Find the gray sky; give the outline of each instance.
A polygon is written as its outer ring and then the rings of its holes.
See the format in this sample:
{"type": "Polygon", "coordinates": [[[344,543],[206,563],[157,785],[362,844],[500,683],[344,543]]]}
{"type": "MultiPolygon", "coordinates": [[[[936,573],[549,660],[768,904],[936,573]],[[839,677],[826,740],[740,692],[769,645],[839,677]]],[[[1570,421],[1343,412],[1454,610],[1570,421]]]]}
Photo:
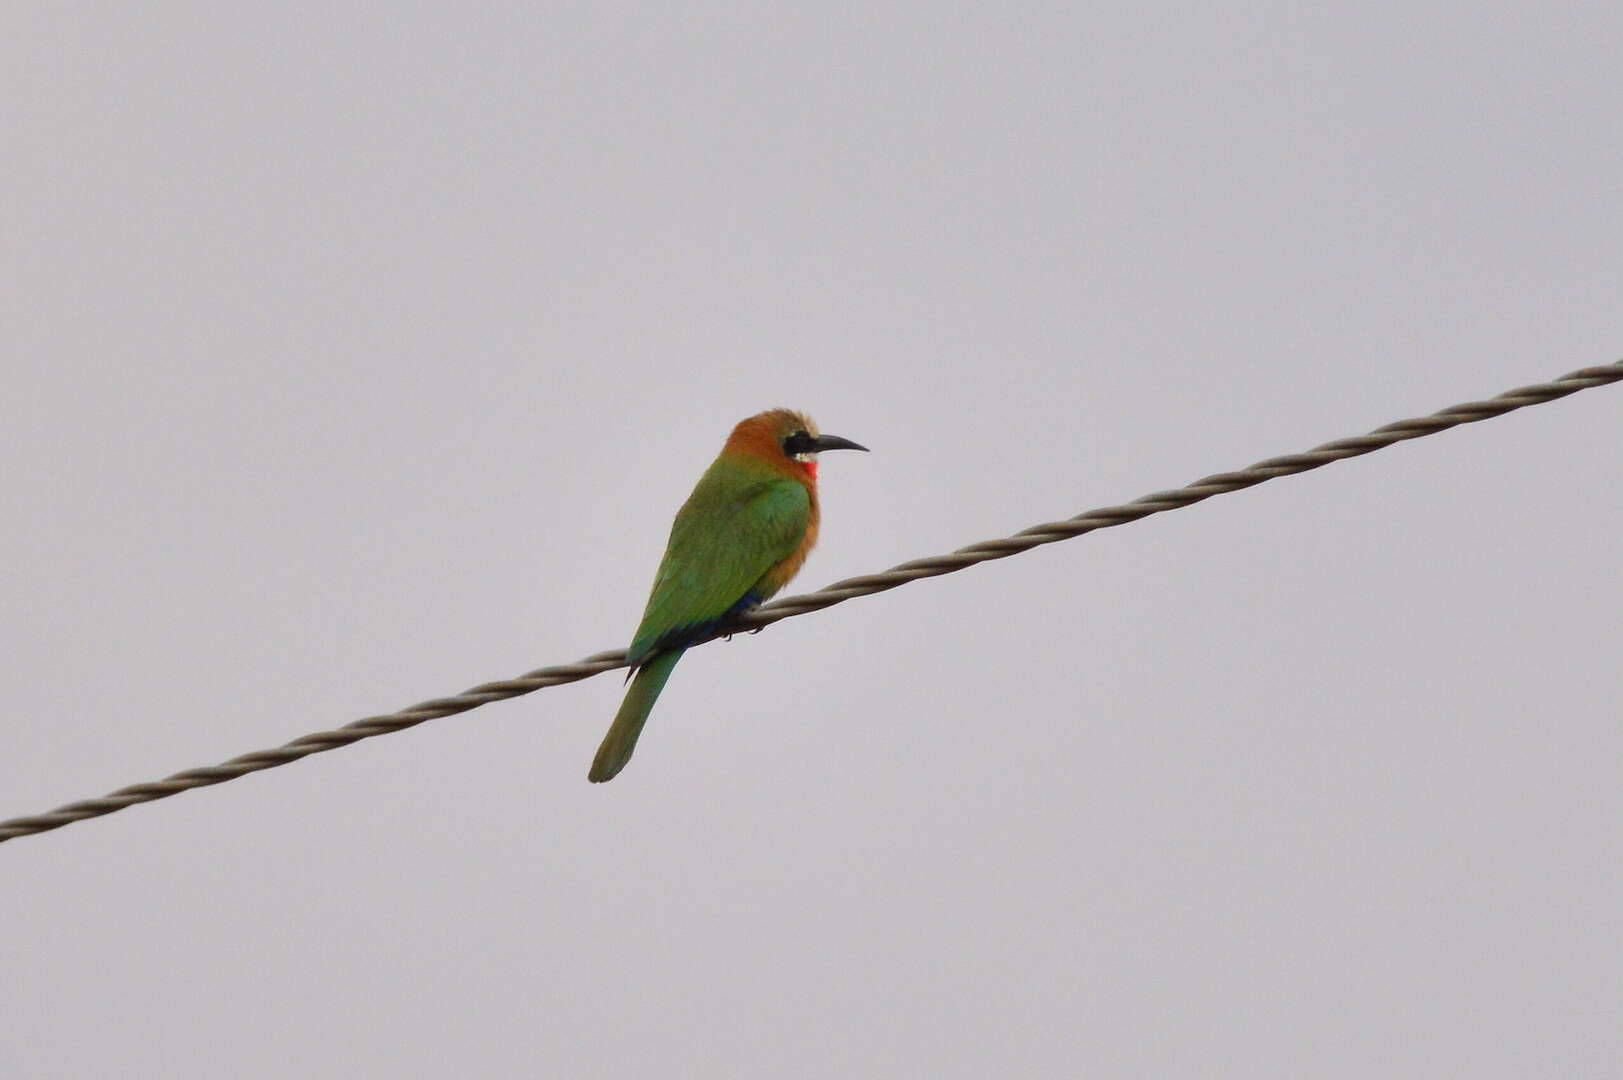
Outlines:
{"type": "MultiPolygon", "coordinates": [[[[806,589],[1623,355],[1622,18],[1613,4],[1519,4],[1023,6],[513,5],[8,5],[0,20],[4,498],[0,638],[8,700],[0,817],[28,813],[629,640],[674,512],[737,418],[785,404],[874,449],[824,462],[824,540],[797,584],[806,589]]],[[[606,676],[0,848],[0,1074],[7,1076],[679,1076],[1617,1077],[1623,1070],[1623,725],[1619,725],[1623,390],[1610,388],[781,625],[685,659],[625,774],[601,788],[584,777],[622,688],[606,676]]]]}

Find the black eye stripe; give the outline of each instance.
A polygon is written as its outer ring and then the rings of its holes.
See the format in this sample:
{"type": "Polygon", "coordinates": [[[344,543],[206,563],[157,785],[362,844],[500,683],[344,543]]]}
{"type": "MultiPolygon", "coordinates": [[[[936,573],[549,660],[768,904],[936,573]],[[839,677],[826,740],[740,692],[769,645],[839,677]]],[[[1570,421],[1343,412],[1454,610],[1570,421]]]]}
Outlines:
{"type": "Polygon", "coordinates": [[[790,456],[794,456],[806,453],[815,452],[817,444],[815,438],[802,430],[793,433],[785,438],[782,445],[785,453],[790,456]]]}

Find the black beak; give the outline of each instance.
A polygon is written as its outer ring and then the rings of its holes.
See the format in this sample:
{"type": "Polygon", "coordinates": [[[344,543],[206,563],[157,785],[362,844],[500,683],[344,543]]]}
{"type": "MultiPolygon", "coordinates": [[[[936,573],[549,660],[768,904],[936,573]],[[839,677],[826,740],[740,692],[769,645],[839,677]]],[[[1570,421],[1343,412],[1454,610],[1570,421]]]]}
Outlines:
{"type": "Polygon", "coordinates": [[[828,435],[821,435],[814,440],[813,449],[816,452],[841,449],[855,450],[867,452],[868,448],[840,436],[828,435]]]}

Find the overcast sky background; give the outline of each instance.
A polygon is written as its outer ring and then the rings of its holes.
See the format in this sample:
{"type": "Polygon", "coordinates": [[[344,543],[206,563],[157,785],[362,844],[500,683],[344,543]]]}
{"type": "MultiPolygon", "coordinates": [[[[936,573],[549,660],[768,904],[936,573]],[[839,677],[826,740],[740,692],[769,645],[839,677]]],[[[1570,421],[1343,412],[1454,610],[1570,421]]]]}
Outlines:
{"type": "MultiPolygon", "coordinates": [[[[1611,3],[1373,5],[704,5],[8,4],[0,20],[3,505],[0,654],[7,695],[0,817],[24,814],[629,641],[674,513],[736,419],[784,404],[873,449],[823,461],[824,535],[795,592],[1623,356],[1623,14],[1611,3]]],[[[1623,1073],[1622,389],[1612,387],[790,622],[686,658],[620,779],[588,786],[584,774],[622,692],[611,674],[0,848],[0,1073],[8,1078],[538,1075],[575,1077],[1414,1076],[1614,1078],[1623,1073]]]]}

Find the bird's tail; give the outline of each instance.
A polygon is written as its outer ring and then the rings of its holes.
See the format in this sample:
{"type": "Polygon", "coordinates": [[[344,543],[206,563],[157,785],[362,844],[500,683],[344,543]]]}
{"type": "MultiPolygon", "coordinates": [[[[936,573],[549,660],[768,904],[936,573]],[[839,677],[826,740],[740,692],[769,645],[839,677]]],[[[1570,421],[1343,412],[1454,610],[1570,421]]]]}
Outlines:
{"type": "Polygon", "coordinates": [[[658,654],[639,668],[632,681],[621,706],[597,753],[589,773],[589,781],[596,783],[608,781],[619,773],[631,757],[645,721],[683,651],[675,649],[658,654]]]}

